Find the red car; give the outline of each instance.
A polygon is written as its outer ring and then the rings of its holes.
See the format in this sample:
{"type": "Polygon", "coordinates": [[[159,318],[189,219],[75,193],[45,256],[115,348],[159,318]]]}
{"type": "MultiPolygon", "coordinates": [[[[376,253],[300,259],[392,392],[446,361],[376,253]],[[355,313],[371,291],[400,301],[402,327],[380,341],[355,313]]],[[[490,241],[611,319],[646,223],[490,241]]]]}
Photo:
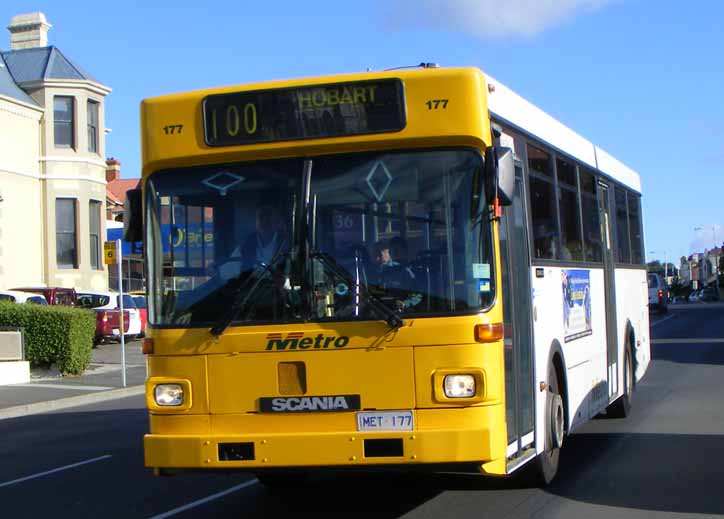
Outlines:
{"type": "Polygon", "coordinates": [[[75,289],[71,288],[57,287],[22,287],[12,289],[17,291],[37,293],[43,295],[47,301],[49,305],[54,305],[77,306],[77,295],[75,289]]]}
{"type": "Polygon", "coordinates": [[[131,292],[130,294],[135,302],[140,314],[141,322],[141,332],[140,336],[145,336],[145,332],[147,321],[147,302],[146,297],[144,293],[136,292],[131,292]]]}
{"type": "MultiPolygon", "coordinates": [[[[115,340],[119,340],[120,334],[120,310],[96,310],[96,333],[94,343],[99,344],[104,343],[111,339],[115,340]]],[[[130,320],[129,312],[124,309],[124,334],[128,332],[130,320]]]]}
{"type": "MultiPolygon", "coordinates": [[[[102,294],[86,293],[80,293],[78,296],[78,306],[82,308],[86,308],[94,310],[96,314],[96,329],[94,345],[106,343],[111,340],[120,340],[120,310],[117,308],[101,308],[107,306],[110,301],[110,297],[102,294]]],[[[130,311],[124,308],[124,327],[123,334],[127,336],[129,329],[131,320],[130,311]]]]}

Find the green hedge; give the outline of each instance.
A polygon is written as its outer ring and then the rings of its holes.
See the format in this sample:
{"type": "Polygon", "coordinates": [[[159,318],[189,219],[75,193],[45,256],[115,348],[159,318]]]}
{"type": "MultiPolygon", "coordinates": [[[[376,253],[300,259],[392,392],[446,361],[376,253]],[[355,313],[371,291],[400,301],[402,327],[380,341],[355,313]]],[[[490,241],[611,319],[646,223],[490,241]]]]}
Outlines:
{"type": "Polygon", "coordinates": [[[4,302],[0,304],[0,326],[22,327],[24,333],[25,355],[31,366],[49,366],[54,364],[62,374],[82,374],[90,362],[96,323],[95,313],[91,310],[59,306],[43,306],[32,304],[18,304],[4,302]]]}

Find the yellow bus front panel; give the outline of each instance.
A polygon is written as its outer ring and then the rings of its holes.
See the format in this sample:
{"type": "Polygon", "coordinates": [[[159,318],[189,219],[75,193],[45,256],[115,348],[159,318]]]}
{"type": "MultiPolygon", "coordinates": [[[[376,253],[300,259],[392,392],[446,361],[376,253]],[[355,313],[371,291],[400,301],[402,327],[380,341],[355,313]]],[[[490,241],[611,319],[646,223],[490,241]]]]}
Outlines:
{"type": "Polygon", "coordinates": [[[365,464],[410,464],[456,462],[484,462],[505,456],[505,424],[502,383],[499,367],[502,357],[501,343],[464,345],[412,346],[330,351],[218,354],[183,356],[150,356],[148,388],[151,433],[145,437],[146,466],[160,468],[244,468],[365,464]],[[278,366],[287,364],[303,365],[305,373],[304,395],[360,394],[360,410],[336,412],[296,412],[264,413],[259,411],[259,398],[285,395],[284,373],[278,366]],[[359,432],[357,420],[358,411],[412,411],[414,426],[411,431],[359,432]],[[173,381],[175,373],[179,380],[189,380],[192,406],[179,412],[155,406],[152,400],[155,383],[173,381]],[[463,403],[442,396],[441,373],[480,373],[481,390],[476,397],[463,403]],[[397,444],[388,452],[369,454],[370,440],[391,440],[397,444]],[[226,452],[244,444],[244,459],[233,459],[226,452]]]}

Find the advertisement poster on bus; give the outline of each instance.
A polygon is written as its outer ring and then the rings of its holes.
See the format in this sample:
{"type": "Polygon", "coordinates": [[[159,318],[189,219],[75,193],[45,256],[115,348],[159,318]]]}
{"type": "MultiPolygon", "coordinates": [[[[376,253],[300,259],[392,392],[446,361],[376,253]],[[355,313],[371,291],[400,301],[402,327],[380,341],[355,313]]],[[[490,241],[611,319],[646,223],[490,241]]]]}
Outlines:
{"type": "Polygon", "coordinates": [[[564,341],[569,342],[592,334],[591,315],[590,270],[564,269],[561,272],[562,279],[563,311],[564,341]]]}

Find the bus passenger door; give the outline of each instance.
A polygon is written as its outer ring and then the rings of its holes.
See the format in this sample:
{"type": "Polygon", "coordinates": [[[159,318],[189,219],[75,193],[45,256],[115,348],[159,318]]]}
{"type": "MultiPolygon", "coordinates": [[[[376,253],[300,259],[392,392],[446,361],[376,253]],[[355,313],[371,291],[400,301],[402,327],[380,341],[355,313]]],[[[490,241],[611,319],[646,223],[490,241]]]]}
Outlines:
{"type": "Polygon", "coordinates": [[[511,472],[535,454],[534,439],[534,397],[531,292],[529,239],[522,167],[516,162],[515,188],[513,203],[505,208],[499,227],[500,248],[502,272],[502,295],[505,333],[504,346],[508,472],[511,472]]]}
{"type": "Polygon", "coordinates": [[[609,185],[599,180],[598,187],[598,195],[599,218],[603,240],[603,248],[605,304],[607,357],[608,396],[610,401],[612,396],[616,394],[618,390],[617,351],[618,353],[617,336],[615,282],[615,261],[611,230],[610,201],[609,185]]]}

